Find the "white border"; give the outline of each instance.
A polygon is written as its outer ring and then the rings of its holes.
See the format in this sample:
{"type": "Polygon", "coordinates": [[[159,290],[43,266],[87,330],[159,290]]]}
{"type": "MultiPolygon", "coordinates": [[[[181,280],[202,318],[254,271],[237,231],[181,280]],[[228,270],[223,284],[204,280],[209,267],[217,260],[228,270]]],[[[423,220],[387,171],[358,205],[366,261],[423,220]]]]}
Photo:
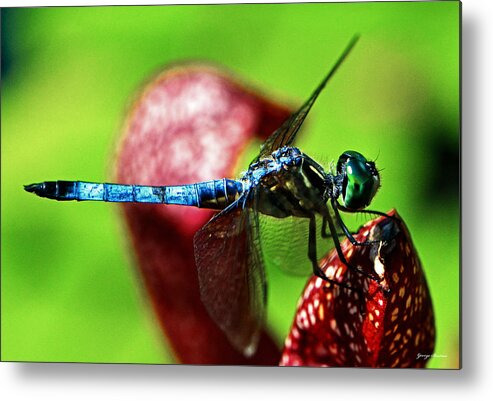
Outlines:
{"type": "MultiPolygon", "coordinates": [[[[463,371],[340,369],[276,368],[165,366],[57,364],[24,364],[0,363],[0,394],[4,400],[142,400],[158,399],[162,401],[192,399],[199,401],[212,400],[283,400],[287,399],[311,401],[316,399],[344,401],[352,399],[399,400],[416,400],[436,398],[449,400],[485,399],[493,394],[491,375],[493,360],[492,300],[493,268],[489,252],[492,248],[489,234],[492,226],[491,165],[492,155],[493,121],[493,58],[492,54],[493,30],[491,1],[463,0],[463,92],[462,175],[463,251],[462,255],[463,321],[463,371]]],[[[104,4],[98,1],[8,1],[2,1],[1,6],[78,5],[104,4]]],[[[105,4],[131,4],[127,1],[105,1],[105,4]]],[[[148,0],[139,4],[164,4],[164,2],[148,0]]],[[[196,4],[201,3],[193,0],[168,3],[196,4]]]]}

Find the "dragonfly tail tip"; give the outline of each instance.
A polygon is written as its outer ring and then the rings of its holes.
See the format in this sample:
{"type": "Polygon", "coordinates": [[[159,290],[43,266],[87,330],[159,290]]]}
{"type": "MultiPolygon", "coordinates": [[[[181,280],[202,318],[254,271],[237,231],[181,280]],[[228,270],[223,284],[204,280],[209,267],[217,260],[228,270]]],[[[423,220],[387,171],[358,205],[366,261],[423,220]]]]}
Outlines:
{"type": "Polygon", "coordinates": [[[40,190],[42,190],[42,184],[31,184],[27,185],[24,185],[24,187],[25,191],[37,194],[38,194],[39,196],[40,190]]]}

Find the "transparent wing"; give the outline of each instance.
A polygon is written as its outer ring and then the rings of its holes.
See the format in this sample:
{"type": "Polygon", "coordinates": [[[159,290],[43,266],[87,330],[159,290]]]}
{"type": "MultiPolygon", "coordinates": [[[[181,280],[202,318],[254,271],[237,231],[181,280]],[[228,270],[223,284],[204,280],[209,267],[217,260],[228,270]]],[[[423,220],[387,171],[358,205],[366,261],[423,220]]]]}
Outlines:
{"type": "Polygon", "coordinates": [[[289,217],[280,219],[264,215],[260,215],[260,237],[264,256],[266,264],[270,266],[273,265],[287,273],[295,275],[303,275],[308,276],[312,271],[312,267],[307,255],[308,247],[308,219],[289,217]]]}
{"type": "Polygon", "coordinates": [[[333,67],[318,86],[310,97],[302,106],[298,111],[294,113],[265,141],[261,147],[260,153],[254,162],[269,155],[275,150],[284,146],[290,145],[294,140],[297,133],[314,103],[317,98],[328,82],[348,55],[356,43],[359,38],[356,34],[352,39],[333,67]]]}
{"type": "MultiPolygon", "coordinates": [[[[302,275],[307,276],[313,273],[313,268],[308,256],[309,236],[309,218],[289,217],[280,219],[264,215],[260,215],[260,237],[265,263],[270,266],[273,265],[280,269],[284,272],[293,275],[302,275]]],[[[316,215],[316,236],[317,256],[319,260],[334,248],[334,241],[327,226],[328,237],[322,236],[323,217],[316,215]]],[[[341,228],[332,213],[330,213],[341,242],[345,237],[341,228]]]]}
{"type": "Polygon", "coordinates": [[[226,334],[231,343],[247,356],[253,354],[257,347],[260,332],[264,322],[266,303],[266,282],[264,268],[258,235],[258,220],[256,214],[250,209],[241,207],[249,194],[245,194],[234,203],[213,218],[200,230],[196,234],[194,240],[195,253],[201,296],[202,300],[210,315],[226,334]]]}

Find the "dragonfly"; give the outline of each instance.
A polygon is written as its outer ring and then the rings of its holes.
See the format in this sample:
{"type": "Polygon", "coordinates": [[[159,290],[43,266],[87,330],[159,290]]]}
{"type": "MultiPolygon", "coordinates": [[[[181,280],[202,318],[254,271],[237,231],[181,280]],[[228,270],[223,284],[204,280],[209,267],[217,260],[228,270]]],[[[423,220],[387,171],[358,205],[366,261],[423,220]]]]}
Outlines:
{"type": "MultiPolygon", "coordinates": [[[[360,212],[369,205],[380,186],[380,177],[374,163],[355,151],[345,151],[339,158],[335,169],[327,171],[317,162],[292,144],[314,102],[357,43],[359,36],[355,35],[330,70],[305,103],[265,140],[258,155],[239,179],[224,178],[184,185],[162,186],[129,185],[78,181],[48,181],[24,186],[25,190],[41,197],[57,200],[151,203],[190,206],[219,210],[194,236],[194,249],[201,299],[211,317],[223,331],[232,345],[246,356],[252,356],[256,350],[265,319],[267,299],[267,284],[262,247],[260,216],[268,216],[275,219],[304,220],[308,226],[306,257],[313,273],[325,281],[344,287],[352,288],[346,284],[327,277],[318,264],[317,249],[317,235],[330,242],[329,249],[336,249],[340,259],[349,269],[378,282],[379,277],[350,265],[343,254],[339,238],[345,235],[354,246],[364,246],[369,242],[357,242],[343,221],[340,212],[360,212]],[[317,220],[322,222],[317,230],[317,220]]],[[[367,212],[384,215],[376,210],[367,212]]]]}

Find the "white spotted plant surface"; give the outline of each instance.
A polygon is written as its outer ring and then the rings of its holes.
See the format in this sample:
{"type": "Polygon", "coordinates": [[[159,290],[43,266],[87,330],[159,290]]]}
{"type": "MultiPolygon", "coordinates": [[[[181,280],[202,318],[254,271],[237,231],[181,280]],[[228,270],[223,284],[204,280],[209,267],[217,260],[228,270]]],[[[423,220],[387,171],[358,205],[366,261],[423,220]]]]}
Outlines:
{"type": "MultiPolygon", "coordinates": [[[[435,343],[435,326],[431,298],[421,264],[406,227],[399,219],[397,234],[390,240],[363,247],[355,247],[346,240],[341,244],[343,252],[350,265],[378,275],[382,279],[379,283],[349,269],[340,260],[335,250],[321,260],[321,267],[330,279],[344,283],[355,289],[347,289],[315,277],[310,279],[299,301],[295,318],[285,344],[281,360],[282,366],[316,366],[414,368],[425,367],[427,358],[420,358],[420,355],[432,355],[435,343]]],[[[387,218],[379,217],[365,225],[354,238],[361,242],[378,237],[378,226],[387,218]]],[[[394,211],[389,214],[401,219],[394,211]]]]}

